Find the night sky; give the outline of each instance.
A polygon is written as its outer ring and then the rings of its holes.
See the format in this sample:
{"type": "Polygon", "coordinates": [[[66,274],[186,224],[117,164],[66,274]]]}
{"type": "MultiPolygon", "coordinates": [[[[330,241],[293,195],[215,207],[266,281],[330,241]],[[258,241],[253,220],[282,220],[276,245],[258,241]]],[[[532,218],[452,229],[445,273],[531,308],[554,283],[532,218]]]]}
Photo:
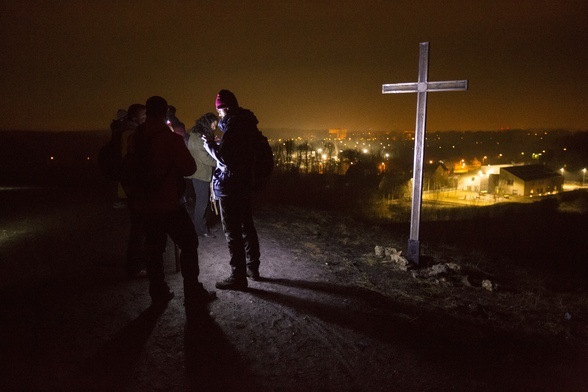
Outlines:
{"type": "Polygon", "coordinates": [[[417,81],[419,42],[430,42],[429,81],[468,79],[470,88],[464,92],[438,92],[429,94],[427,130],[494,130],[502,128],[588,128],[588,2],[584,0],[399,1],[381,0],[342,1],[316,0],[141,1],[3,0],[0,4],[0,129],[47,130],[83,130],[106,129],[117,110],[145,100],[152,95],[162,95],[177,108],[178,117],[189,126],[201,115],[214,109],[214,97],[220,88],[232,89],[242,106],[253,110],[260,120],[260,129],[282,128],[316,130],[341,127],[353,131],[413,130],[415,125],[416,94],[382,95],[382,84],[417,81]]]}

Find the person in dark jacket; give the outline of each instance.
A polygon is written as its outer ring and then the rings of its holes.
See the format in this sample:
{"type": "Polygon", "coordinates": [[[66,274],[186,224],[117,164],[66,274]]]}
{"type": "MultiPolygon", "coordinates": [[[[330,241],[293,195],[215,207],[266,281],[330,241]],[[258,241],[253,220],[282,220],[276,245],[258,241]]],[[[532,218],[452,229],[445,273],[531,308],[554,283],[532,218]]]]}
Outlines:
{"type": "Polygon", "coordinates": [[[228,90],[221,90],[216,96],[216,108],[221,119],[218,126],[223,133],[220,143],[216,143],[214,139],[208,136],[203,136],[205,149],[217,162],[217,167],[213,174],[213,190],[215,198],[219,199],[221,219],[230,255],[231,273],[229,277],[216,283],[216,288],[223,289],[244,290],[248,287],[247,277],[253,280],[260,280],[259,268],[260,264],[260,250],[258,237],[252,214],[254,150],[252,146],[258,131],[257,127],[258,121],[255,115],[249,110],[240,107],[234,94],[228,90]]]}
{"type": "MultiPolygon", "coordinates": [[[[143,248],[144,236],[140,224],[135,218],[134,214],[130,210],[130,223],[131,221],[127,251],[126,274],[128,278],[141,278],[146,276],[144,248],[143,248]]],[[[122,157],[126,156],[129,150],[129,143],[137,127],[146,121],[146,107],[142,104],[131,104],[128,109],[127,121],[121,136],[121,140],[120,144],[122,157]]],[[[127,195],[121,183],[119,181],[119,197],[127,201],[127,195]]]]}
{"type": "Polygon", "coordinates": [[[171,131],[166,124],[166,117],[168,106],[165,99],[156,95],[148,99],[146,103],[147,118],[144,124],[138,126],[131,142],[131,150],[139,163],[134,175],[133,187],[129,193],[129,206],[139,218],[143,227],[148,255],[147,270],[149,281],[149,293],[153,302],[167,302],[175,296],[165,281],[163,260],[168,234],[181,250],[180,260],[186,307],[192,303],[204,303],[214,298],[215,293],[206,291],[198,279],[199,274],[198,257],[198,238],[188,213],[180,202],[184,189],[184,176],[188,176],[195,172],[197,165],[185,145],[183,137],[171,131]]]}
{"type": "Polygon", "coordinates": [[[186,137],[185,124],[179,120],[177,116],[176,115],[176,108],[173,106],[169,105],[168,107],[167,114],[168,126],[176,133],[180,135],[185,139],[186,139],[186,137]]]}

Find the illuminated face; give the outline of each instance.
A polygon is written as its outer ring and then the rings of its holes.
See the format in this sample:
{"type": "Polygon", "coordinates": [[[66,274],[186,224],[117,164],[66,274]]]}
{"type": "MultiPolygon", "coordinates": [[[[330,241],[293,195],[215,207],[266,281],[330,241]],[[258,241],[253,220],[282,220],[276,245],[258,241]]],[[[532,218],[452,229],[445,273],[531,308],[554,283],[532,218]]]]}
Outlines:
{"type": "Polygon", "coordinates": [[[142,110],[138,113],[137,120],[137,124],[143,124],[146,120],[146,110],[142,110]]]}
{"type": "Polygon", "coordinates": [[[216,130],[218,123],[218,121],[213,121],[210,126],[212,130],[216,130]]]}
{"type": "Polygon", "coordinates": [[[221,108],[217,109],[218,114],[220,118],[223,118],[228,113],[228,109],[226,108],[221,108]]]}

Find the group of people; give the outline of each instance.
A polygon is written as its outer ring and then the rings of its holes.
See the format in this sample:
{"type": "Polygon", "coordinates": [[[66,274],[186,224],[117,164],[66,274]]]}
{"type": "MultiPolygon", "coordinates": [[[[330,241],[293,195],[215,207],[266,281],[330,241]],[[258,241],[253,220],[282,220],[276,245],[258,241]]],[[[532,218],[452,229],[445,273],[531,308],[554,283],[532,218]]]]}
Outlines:
{"type": "Polygon", "coordinates": [[[121,154],[132,159],[140,170],[130,171],[127,179],[119,187],[119,192],[126,197],[131,223],[127,256],[127,274],[133,276],[141,275],[141,260],[145,261],[151,299],[155,303],[167,302],[175,296],[164,279],[163,257],[168,235],[180,249],[180,261],[186,307],[192,303],[204,303],[216,298],[215,292],[206,290],[199,280],[198,249],[199,237],[215,237],[207,224],[206,212],[209,205],[211,184],[214,199],[218,200],[221,220],[230,256],[230,273],[227,278],[216,283],[216,289],[245,290],[248,285],[247,279],[259,280],[260,250],[258,238],[252,215],[254,150],[253,143],[259,121],[251,111],[240,107],[234,94],[226,89],[217,94],[215,104],[218,114],[208,113],[199,118],[191,129],[187,130],[175,115],[175,109],[161,96],[151,96],[144,104],[133,104],[128,108],[125,120],[117,119],[125,124],[121,139],[121,154]],[[223,137],[216,137],[214,131],[219,128],[223,137]],[[186,185],[193,191],[186,197],[186,185]]]}

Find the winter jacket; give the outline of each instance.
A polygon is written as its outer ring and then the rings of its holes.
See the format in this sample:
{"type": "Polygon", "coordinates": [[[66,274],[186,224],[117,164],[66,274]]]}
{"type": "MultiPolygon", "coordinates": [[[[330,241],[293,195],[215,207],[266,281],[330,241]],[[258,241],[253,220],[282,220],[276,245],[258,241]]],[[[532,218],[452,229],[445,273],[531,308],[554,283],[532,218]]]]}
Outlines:
{"type": "Polygon", "coordinates": [[[148,179],[148,185],[140,186],[139,192],[134,192],[132,203],[135,210],[142,213],[157,213],[173,211],[180,207],[180,202],[185,186],[184,177],[192,175],[196,169],[196,164],[185,144],[183,137],[171,131],[162,119],[149,119],[143,124],[138,126],[133,138],[133,147],[140,157],[144,177],[148,179]]]}
{"type": "Polygon", "coordinates": [[[202,181],[211,182],[213,171],[217,164],[216,160],[204,149],[204,142],[200,134],[194,131],[189,136],[187,145],[189,150],[197,165],[197,169],[195,173],[187,177],[193,179],[197,179],[202,181]]]}
{"type": "Polygon", "coordinates": [[[257,127],[258,121],[254,114],[248,109],[238,108],[233,112],[229,112],[219,123],[219,129],[224,133],[218,146],[214,141],[209,141],[203,146],[217,162],[217,167],[213,174],[213,189],[215,197],[251,197],[253,190],[253,171],[254,155],[253,144],[254,138],[258,131],[257,127]]]}
{"type": "MultiPolygon", "coordinates": [[[[127,119],[123,127],[121,129],[120,145],[121,157],[126,156],[130,148],[130,144],[132,143],[132,137],[138,125],[133,121],[127,119]]],[[[117,189],[117,194],[118,198],[123,199],[127,199],[127,194],[124,188],[120,182],[118,182],[117,189]]]]}

